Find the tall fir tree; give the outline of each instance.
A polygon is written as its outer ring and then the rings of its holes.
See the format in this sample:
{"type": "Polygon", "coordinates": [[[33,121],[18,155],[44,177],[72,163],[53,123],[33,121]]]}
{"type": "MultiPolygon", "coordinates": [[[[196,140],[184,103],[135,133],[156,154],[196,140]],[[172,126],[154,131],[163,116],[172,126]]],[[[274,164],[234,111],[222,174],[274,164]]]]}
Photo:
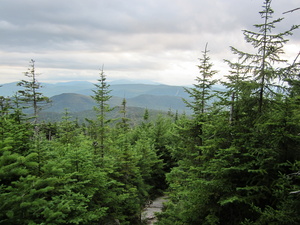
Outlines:
{"type": "Polygon", "coordinates": [[[207,43],[203,52],[202,58],[199,58],[200,63],[198,66],[199,71],[200,75],[196,77],[196,83],[193,88],[185,88],[185,90],[190,96],[193,100],[194,101],[190,102],[186,100],[184,100],[188,107],[192,109],[195,115],[201,114],[205,114],[203,113],[208,110],[208,105],[209,107],[208,101],[213,97],[212,94],[212,87],[215,83],[216,85],[217,80],[212,80],[213,74],[214,76],[217,72],[218,71],[212,69],[213,65],[210,60],[208,47],[207,43]]]}
{"type": "Polygon", "coordinates": [[[30,109],[33,113],[33,121],[34,129],[33,140],[34,146],[31,150],[38,155],[37,159],[38,163],[37,171],[38,175],[41,175],[41,169],[43,161],[44,152],[42,152],[41,143],[41,136],[40,138],[38,119],[39,113],[43,108],[46,105],[50,102],[49,98],[43,95],[41,91],[42,85],[38,82],[37,77],[39,74],[36,73],[35,61],[32,58],[30,61],[30,65],[27,72],[23,73],[29,79],[20,81],[17,85],[25,88],[23,90],[19,90],[19,95],[15,99],[21,101],[20,105],[24,105],[30,109]]]}
{"type": "Polygon", "coordinates": [[[288,41],[287,36],[292,35],[292,32],[300,26],[294,25],[288,30],[278,33],[274,33],[273,31],[277,24],[281,22],[284,18],[272,19],[274,12],[271,6],[272,0],[265,0],[263,6],[263,10],[259,12],[263,23],[254,25],[254,27],[258,29],[258,31],[254,31],[244,30],[243,33],[246,41],[251,44],[256,52],[252,53],[244,52],[232,47],[230,48],[234,54],[237,54],[241,63],[245,67],[249,68],[249,72],[253,74],[253,78],[257,85],[253,90],[258,99],[257,102],[257,112],[260,114],[263,110],[265,104],[267,104],[266,98],[276,95],[274,88],[276,84],[282,77],[274,68],[274,64],[277,65],[286,61],[281,56],[284,52],[284,46],[288,41]]]}
{"type": "Polygon", "coordinates": [[[38,115],[43,106],[44,105],[50,102],[49,98],[43,95],[40,91],[42,87],[42,85],[38,82],[37,77],[39,74],[36,73],[35,62],[32,58],[30,61],[30,67],[29,67],[27,72],[23,73],[30,80],[23,80],[18,83],[18,86],[24,87],[25,89],[19,91],[21,100],[30,107],[32,107],[34,119],[33,122],[37,130],[38,115]]]}
{"type": "Polygon", "coordinates": [[[203,146],[204,142],[204,129],[203,127],[206,119],[206,115],[211,105],[210,99],[211,100],[213,96],[212,90],[212,86],[217,83],[217,80],[213,80],[212,77],[218,72],[212,69],[213,65],[210,60],[208,47],[207,43],[203,52],[202,58],[199,59],[200,63],[198,67],[200,75],[196,77],[196,83],[193,88],[185,88],[185,91],[190,95],[191,101],[184,100],[187,106],[193,110],[194,121],[193,124],[195,130],[197,130],[196,140],[199,146],[203,146]]]}
{"type": "Polygon", "coordinates": [[[125,98],[123,98],[121,106],[121,111],[120,109],[121,116],[122,114],[121,121],[116,125],[119,127],[124,131],[127,131],[128,130],[130,125],[129,124],[130,119],[128,118],[127,117],[127,102],[125,98]]]}
{"type": "Polygon", "coordinates": [[[107,113],[113,110],[114,109],[109,106],[109,101],[112,97],[110,94],[111,90],[109,89],[110,85],[106,83],[106,76],[102,68],[100,72],[100,77],[98,80],[99,84],[95,84],[96,89],[92,91],[95,93],[92,97],[96,102],[98,104],[94,108],[97,114],[96,133],[96,139],[97,143],[99,140],[100,153],[101,157],[104,157],[105,147],[105,139],[107,136],[108,126],[107,126],[110,121],[111,123],[111,119],[107,119],[107,113]]]}

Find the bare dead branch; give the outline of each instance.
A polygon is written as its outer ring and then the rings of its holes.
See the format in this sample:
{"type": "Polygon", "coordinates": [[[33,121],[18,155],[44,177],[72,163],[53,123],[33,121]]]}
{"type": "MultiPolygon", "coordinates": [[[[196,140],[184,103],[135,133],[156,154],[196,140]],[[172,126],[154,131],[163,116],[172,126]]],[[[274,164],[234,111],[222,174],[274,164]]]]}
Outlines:
{"type": "Polygon", "coordinates": [[[300,171],[297,172],[289,174],[289,176],[294,175],[300,176],[298,175],[300,175],[300,171]]]}
{"type": "Polygon", "coordinates": [[[295,9],[284,12],[282,13],[284,14],[291,13],[295,11],[300,9],[300,7],[296,8],[295,9]]]}

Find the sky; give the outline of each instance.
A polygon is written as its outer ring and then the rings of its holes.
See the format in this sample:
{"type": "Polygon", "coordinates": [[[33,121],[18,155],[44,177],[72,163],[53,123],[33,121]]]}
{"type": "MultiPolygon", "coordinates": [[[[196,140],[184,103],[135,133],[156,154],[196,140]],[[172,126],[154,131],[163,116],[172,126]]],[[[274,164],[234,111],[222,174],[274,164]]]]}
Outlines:
{"type": "MultiPolygon", "coordinates": [[[[18,81],[25,79],[24,72],[28,70],[30,60],[34,58],[38,81],[52,83],[70,81],[88,81],[95,82],[99,77],[99,70],[103,67],[108,81],[124,79],[131,80],[149,80],[160,83],[172,85],[192,85],[199,73],[197,66],[207,42],[211,61],[214,65],[212,69],[220,71],[214,78],[223,78],[227,73],[228,69],[223,59],[233,60],[236,56],[231,53],[230,45],[247,52],[251,47],[245,42],[242,30],[249,30],[258,31],[252,25],[262,23],[259,13],[262,9],[263,0],[115,0],[0,0],[0,84],[18,81]]],[[[274,19],[280,17],[286,18],[276,28],[279,32],[287,30],[294,24],[300,23],[300,9],[291,13],[281,14],[285,12],[300,7],[300,0],[273,0],[274,19]]],[[[285,58],[291,61],[295,58],[300,49],[300,31],[296,30],[285,48],[285,58]]]]}

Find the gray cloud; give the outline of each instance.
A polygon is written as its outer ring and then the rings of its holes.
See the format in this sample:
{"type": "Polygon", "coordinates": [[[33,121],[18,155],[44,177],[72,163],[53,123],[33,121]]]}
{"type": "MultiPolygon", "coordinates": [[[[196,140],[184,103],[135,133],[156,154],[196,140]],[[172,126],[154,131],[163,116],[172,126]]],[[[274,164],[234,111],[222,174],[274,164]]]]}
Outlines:
{"type": "MultiPolygon", "coordinates": [[[[26,67],[30,58],[35,58],[46,79],[51,80],[83,79],[95,80],[98,74],[95,70],[104,63],[108,71],[115,77],[130,76],[137,78],[141,76],[150,77],[154,79],[173,82],[171,74],[175,77],[196,76],[197,72],[195,66],[203,48],[208,41],[212,60],[220,64],[223,59],[230,57],[229,46],[245,47],[241,29],[254,29],[252,25],[261,21],[257,11],[261,10],[262,1],[252,0],[213,0],[209,1],[189,0],[130,0],[126,1],[120,0],[72,0],[67,1],[51,0],[2,0],[0,11],[0,80],[8,81],[22,75],[20,68],[26,67]]],[[[283,16],[282,12],[299,7],[299,0],[274,0],[273,9],[278,12],[275,16],[283,16]]],[[[285,29],[297,21],[300,12],[295,12],[284,16],[286,20],[279,26],[277,30],[285,29]]],[[[291,40],[299,44],[299,32],[297,31],[291,40]]],[[[192,78],[183,78],[181,82],[192,82],[192,78]]]]}

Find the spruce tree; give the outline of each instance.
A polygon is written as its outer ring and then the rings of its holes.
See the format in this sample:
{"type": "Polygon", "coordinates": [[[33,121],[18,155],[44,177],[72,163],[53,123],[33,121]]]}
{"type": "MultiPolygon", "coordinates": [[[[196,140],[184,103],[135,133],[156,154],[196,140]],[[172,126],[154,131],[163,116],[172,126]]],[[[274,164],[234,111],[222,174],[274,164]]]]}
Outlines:
{"type": "Polygon", "coordinates": [[[210,61],[210,58],[208,54],[209,50],[207,49],[208,45],[207,43],[203,52],[202,58],[199,58],[200,62],[200,66],[199,64],[198,67],[200,75],[196,77],[196,83],[193,88],[185,88],[185,90],[190,96],[193,100],[194,101],[190,102],[186,100],[184,100],[188,107],[190,107],[193,111],[195,115],[203,114],[208,110],[209,104],[209,100],[213,97],[211,91],[212,91],[212,87],[215,83],[216,85],[217,80],[211,80],[211,79],[217,72],[218,71],[212,69],[213,65],[210,61]]]}
{"type": "Polygon", "coordinates": [[[21,95],[16,96],[15,101],[16,99],[16,105],[20,105],[19,104],[18,100],[20,100],[22,105],[24,105],[30,109],[33,113],[33,122],[34,128],[33,141],[34,147],[30,151],[37,153],[38,157],[37,158],[38,165],[37,170],[38,175],[41,175],[41,169],[43,161],[44,153],[41,149],[41,139],[39,131],[38,119],[39,113],[43,108],[46,105],[50,102],[49,98],[43,95],[43,93],[39,91],[42,87],[40,83],[38,82],[37,77],[39,74],[36,73],[35,62],[32,58],[29,65],[28,71],[23,74],[29,79],[27,80],[23,80],[18,83],[18,86],[24,87],[24,89],[17,92],[21,95]]]}
{"type": "Polygon", "coordinates": [[[99,141],[100,149],[100,153],[101,157],[104,157],[105,147],[105,139],[107,136],[108,127],[107,126],[110,121],[111,123],[111,120],[107,119],[107,113],[113,110],[114,109],[109,106],[109,101],[112,97],[110,94],[111,90],[109,89],[110,85],[106,83],[106,76],[102,68],[100,72],[100,77],[98,80],[99,84],[95,84],[96,89],[94,91],[93,89],[94,95],[91,97],[96,101],[97,105],[94,109],[96,111],[97,115],[97,121],[96,125],[97,129],[96,141],[99,141]]]}
{"type": "Polygon", "coordinates": [[[36,73],[35,62],[32,58],[30,61],[30,67],[29,67],[27,72],[23,73],[30,80],[23,80],[18,83],[18,86],[24,87],[25,89],[19,91],[21,99],[28,107],[32,107],[34,119],[33,117],[33,123],[35,127],[37,133],[37,129],[38,115],[44,105],[50,102],[49,98],[45,97],[40,91],[42,87],[42,85],[38,82],[37,78],[38,74],[36,73]]]}
{"type": "Polygon", "coordinates": [[[147,107],[144,112],[143,119],[145,122],[149,120],[149,111],[147,107]]]}
{"type": "Polygon", "coordinates": [[[128,118],[127,117],[127,102],[125,98],[124,97],[122,101],[120,113],[122,114],[121,120],[122,121],[118,123],[117,126],[121,128],[123,131],[127,131],[129,128],[129,124],[127,123],[131,120],[128,118]]]}
{"type": "Polygon", "coordinates": [[[226,87],[226,91],[220,92],[218,96],[222,102],[218,104],[224,105],[230,109],[229,116],[229,121],[232,126],[238,121],[240,115],[239,114],[243,111],[242,106],[239,104],[244,101],[248,101],[251,96],[251,92],[254,85],[248,73],[248,68],[243,66],[238,62],[230,62],[228,59],[224,61],[229,65],[231,69],[229,72],[231,74],[225,76],[228,80],[220,82],[226,87]]]}
{"type": "Polygon", "coordinates": [[[254,27],[259,31],[254,31],[244,30],[243,33],[246,41],[251,44],[255,51],[254,53],[243,52],[233,47],[230,48],[234,54],[237,54],[241,63],[245,67],[249,68],[249,72],[253,74],[253,79],[257,85],[253,90],[253,94],[258,97],[257,104],[257,113],[261,113],[266,102],[265,99],[275,94],[274,87],[278,81],[282,78],[281,74],[278,74],[274,68],[275,63],[276,65],[287,61],[281,58],[281,56],[284,52],[283,47],[288,41],[287,36],[292,35],[292,32],[300,26],[293,26],[288,30],[278,33],[274,33],[273,31],[277,24],[281,22],[284,18],[272,19],[274,11],[271,7],[272,0],[265,0],[263,6],[263,10],[259,12],[263,23],[254,25],[254,27]]]}
{"type": "Polygon", "coordinates": [[[208,56],[209,50],[207,49],[208,45],[207,43],[203,52],[202,58],[200,58],[200,65],[198,65],[200,75],[196,77],[196,83],[193,88],[185,88],[186,92],[189,94],[192,101],[184,100],[187,106],[193,110],[194,121],[192,122],[194,127],[193,129],[198,130],[196,135],[195,140],[198,146],[204,146],[204,124],[206,120],[206,116],[209,111],[209,109],[212,105],[210,101],[213,97],[212,90],[212,86],[218,81],[211,78],[218,72],[212,69],[213,65],[210,60],[209,54],[208,56]]]}

